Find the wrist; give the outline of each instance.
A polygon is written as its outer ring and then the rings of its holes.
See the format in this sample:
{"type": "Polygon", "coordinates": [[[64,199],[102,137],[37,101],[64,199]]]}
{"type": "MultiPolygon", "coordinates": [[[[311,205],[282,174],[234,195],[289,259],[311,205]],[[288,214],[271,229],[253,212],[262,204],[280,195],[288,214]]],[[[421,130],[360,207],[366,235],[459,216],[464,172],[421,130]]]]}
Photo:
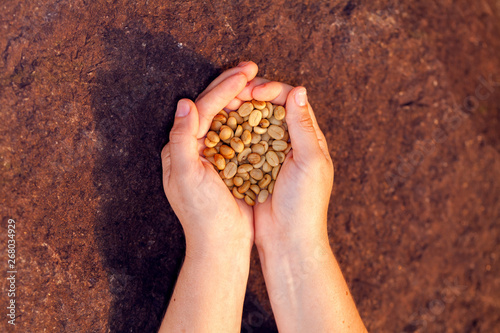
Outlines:
{"type": "Polygon", "coordinates": [[[220,263],[229,262],[235,264],[240,263],[246,265],[250,260],[250,256],[252,245],[252,241],[245,238],[221,241],[216,241],[204,239],[197,241],[191,238],[186,238],[186,260],[191,260],[197,262],[216,262],[220,263]]]}
{"type": "Polygon", "coordinates": [[[236,248],[230,251],[222,248],[216,249],[212,247],[204,249],[190,247],[186,247],[186,254],[182,268],[192,272],[197,276],[202,277],[216,276],[218,280],[225,281],[226,287],[230,284],[229,290],[238,289],[242,286],[246,285],[248,279],[250,267],[250,257],[251,249],[236,248]]]}
{"type": "Polygon", "coordinates": [[[326,219],[321,217],[305,221],[301,220],[294,223],[286,222],[277,223],[273,221],[266,221],[268,225],[276,225],[272,228],[258,229],[255,235],[255,243],[259,253],[274,252],[292,252],[304,253],[319,244],[322,246],[329,245],[327,226],[326,219]]]}
{"type": "Polygon", "coordinates": [[[301,261],[314,259],[315,260],[321,260],[332,252],[329,242],[327,233],[326,231],[314,234],[309,232],[307,235],[289,235],[278,237],[267,237],[259,240],[256,244],[260,256],[272,260],[276,259],[279,260],[285,258],[301,261]]]}
{"type": "Polygon", "coordinates": [[[290,304],[293,300],[303,296],[304,291],[306,294],[308,288],[301,288],[306,282],[316,283],[318,276],[334,259],[332,251],[327,236],[324,237],[295,239],[284,242],[270,244],[270,243],[257,247],[264,277],[273,309],[282,307],[285,303],[290,304]]]}

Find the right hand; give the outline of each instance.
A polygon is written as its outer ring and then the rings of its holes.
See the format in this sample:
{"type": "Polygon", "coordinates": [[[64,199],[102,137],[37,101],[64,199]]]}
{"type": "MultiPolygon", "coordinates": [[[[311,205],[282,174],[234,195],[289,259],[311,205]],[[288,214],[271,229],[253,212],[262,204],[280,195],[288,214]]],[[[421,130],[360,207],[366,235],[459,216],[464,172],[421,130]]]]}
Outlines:
{"type": "Polygon", "coordinates": [[[366,331],[329,244],[327,229],[327,211],[333,183],[334,170],[324,135],[319,128],[312,109],[305,98],[305,89],[301,87],[293,88],[287,85],[256,78],[237,97],[243,100],[253,98],[278,104],[285,105],[287,112],[286,117],[292,148],[285,160],[275,184],[273,193],[267,201],[254,207],[255,242],[258,249],[267,291],[279,331],[289,332],[366,332],[366,331]]]}
{"type": "Polygon", "coordinates": [[[268,100],[277,104],[284,104],[286,109],[286,120],[291,141],[292,149],[285,159],[275,185],[273,193],[267,201],[254,207],[255,239],[256,245],[260,248],[267,248],[271,247],[285,249],[288,245],[296,246],[304,241],[308,244],[317,243],[328,244],[327,227],[327,211],[334,178],[333,164],[330,157],[325,137],[319,127],[311,107],[307,101],[306,90],[302,87],[294,88],[288,85],[276,82],[264,82],[257,77],[245,90],[251,89],[252,98],[260,100],[268,100]]]}

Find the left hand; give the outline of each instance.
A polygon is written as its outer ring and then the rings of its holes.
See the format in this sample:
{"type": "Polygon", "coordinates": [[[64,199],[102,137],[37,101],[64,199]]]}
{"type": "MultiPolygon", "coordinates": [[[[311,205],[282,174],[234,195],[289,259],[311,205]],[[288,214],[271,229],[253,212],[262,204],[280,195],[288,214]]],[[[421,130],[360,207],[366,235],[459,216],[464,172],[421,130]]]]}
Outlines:
{"type": "Polygon", "coordinates": [[[241,102],[235,97],[242,92],[249,81],[255,77],[258,69],[256,64],[250,62],[228,70],[215,79],[198,98],[195,103],[188,99],[181,99],[178,104],[173,128],[170,133],[170,142],[162,149],[163,181],[165,193],[184,230],[186,239],[186,256],[202,257],[213,254],[218,256],[233,253],[234,249],[243,249],[247,251],[252,247],[254,238],[252,209],[244,201],[235,199],[210,162],[200,155],[204,146],[204,138],[210,127],[213,117],[224,108],[228,107],[232,109],[238,107],[241,102]]]}

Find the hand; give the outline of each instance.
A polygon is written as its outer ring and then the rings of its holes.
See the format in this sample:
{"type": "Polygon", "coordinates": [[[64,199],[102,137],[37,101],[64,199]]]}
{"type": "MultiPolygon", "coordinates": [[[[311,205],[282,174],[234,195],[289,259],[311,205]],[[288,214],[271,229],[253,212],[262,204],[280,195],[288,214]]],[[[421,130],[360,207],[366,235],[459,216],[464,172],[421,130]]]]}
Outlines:
{"type": "Polygon", "coordinates": [[[295,245],[300,241],[305,240],[311,242],[319,241],[328,243],[326,223],[328,206],[333,183],[334,172],[325,137],[319,127],[311,107],[308,102],[305,88],[301,87],[294,88],[288,85],[276,82],[268,82],[257,77],[239,96],[243,99],[253,98],[261,100],[269,100],[273,103],[285,105],[287,111],[286,120],[292,145],[292,149],[283,163],[280,173],[276,181],[273,193],[267,201],[254,207],[255,231],[255,241],[258,247],[275,244],[281,247],[291,242],[295,245]]]}
{"type": "Polygon", "coordinates": [[[226,71],[213,81],[194,103],[187,99],[180,100],[178,104],[173,128],[170,133],[170,141],[162,150],[163,180],[165,193],[184,230],[186,238],[186,256],[202,256],[216,253],[222,255],[229,250],[251,248],[253,241],[253,210],[243,202],[234,198],[211,164],[200,154],[204,146],[203,139],[208,131],[213,118],[221,110],[229,105],[232,109],[242,103],[236,97],[255,76],[258,69],[254,63],[250,62],[226,71]]]}
{"type": "Polygon", "coordinates": [[[285,160],[275,184],[273,193],[267,201],[254,207],[255,242],[258,249],[265,281],[275,319],[280,332],[366,332],[366,331],[329,244],[327,232],[327,210],[333,183],[334,171],[324,135],[319,128],[312,109],[308,103],[305,88],[301,87],[293,88],[287,85],[256,78],[246,87],[238,97],[242,99],[254,98],[260,100],[269,100],[274,103],[285,105],[287,112],[286,117],[292,148],[285,160]]]}

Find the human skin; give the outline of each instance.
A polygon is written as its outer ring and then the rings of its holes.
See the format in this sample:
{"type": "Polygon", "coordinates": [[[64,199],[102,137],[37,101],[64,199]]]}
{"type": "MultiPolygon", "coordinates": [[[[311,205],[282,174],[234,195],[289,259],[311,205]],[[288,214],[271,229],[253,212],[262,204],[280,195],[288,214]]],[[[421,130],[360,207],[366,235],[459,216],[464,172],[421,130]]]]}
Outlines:
{"type": "Polygon", "coordinates": [[[257,66],[253,63],[249,63],[244,66],[231,69],[220,75],[200,96],[195,103],[186,99],[179,101],[169,143],[162,149],[163,181],[166,195],[184,230],[186,241],[186,255],[174,291],[159,332],[240,332],[244,296],[249,272],[250,254],[254,239],[252,209],[243,202],[234,198],[211,164],[200,155],[203,144],[203,138],[209,129],[213,117],[231,102],[257,74],[257,66]]]}
{"type": "Polygon", "coordinates": [[[283,164],[272,195],[267,201],[254,207],[255,242],[260,256],[263,273],[277,325],[280,332],[367,332],[360,317],[329,243],[327,228],[327,211],[334,178],[334,171],[326,140],[316,121],[313,110],[307,100],[307,94],[304,87],[293,87],[277,82],[266,82],[258,78],[248,86],[246,91],[242,92],[242,97],[251,90],[251,97],[260,100],[269,100],[274,103],[285,105],[287,111],[286,118],[292,147],[283,164]]]}
{"type": "Polygon", "coordinates": [[[186,257],[161,327],[159,332],[240,332],[243,302],[249,269],[250,251],[254,241],[259,252],[266,284],[278,327],[281,332],[366,332],[329,244],[326,225],[328,204],[333,183],[333,166],[325,139],[317,123],[303,87],[294,88],[284,84],[256,78],[257,66],[251,62],[227,71],[209,85],[196,101],[180,100],[169,142],[162,152],[164,186],[167,197],[182,225],[186,236],[186,257]],[[285,105],[287,110],[286,119],[293,149],[284,162],[273,193],[265,203],[256,205],[253,210],[242,201],[234,198],[210,163],[200,156],[203,146],[203,139],[209,128],[212,118],[223,108],[235,110],[243,102],[253,98],[285,105]]]}

